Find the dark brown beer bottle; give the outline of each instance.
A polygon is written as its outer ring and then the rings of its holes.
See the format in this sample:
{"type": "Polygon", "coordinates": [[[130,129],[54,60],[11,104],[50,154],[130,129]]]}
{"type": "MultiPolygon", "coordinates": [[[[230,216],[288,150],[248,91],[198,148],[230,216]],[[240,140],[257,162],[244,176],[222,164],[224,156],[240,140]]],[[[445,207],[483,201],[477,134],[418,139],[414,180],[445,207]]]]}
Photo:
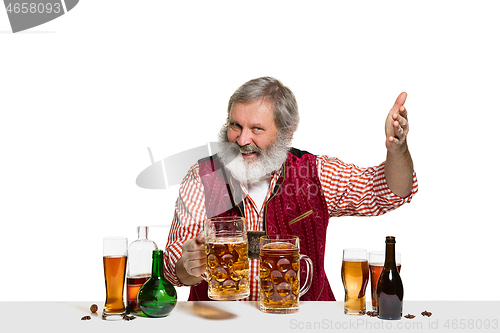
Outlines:
{"type": "Polygon", "coordinates": [[[385,262],[377,284],[377,300],[378,308],[377,310],[379,319],[392,320],[398,320],[402,318],[403,304],[403,286],[401,278],[396,265],[395,236],[387,236],[386,241],[385,262]]]}

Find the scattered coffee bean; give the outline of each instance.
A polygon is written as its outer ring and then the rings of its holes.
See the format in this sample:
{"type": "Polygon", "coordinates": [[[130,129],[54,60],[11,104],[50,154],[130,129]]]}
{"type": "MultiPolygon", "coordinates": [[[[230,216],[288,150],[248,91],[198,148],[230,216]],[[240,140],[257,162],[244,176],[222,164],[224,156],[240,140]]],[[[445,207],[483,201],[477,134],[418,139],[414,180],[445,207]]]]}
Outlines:
{"type": "Polygon", "coordinates": [[[90,307],[91,314],[92,313],[96,313],[98,309],[98,306],[96,304],[92,304],[90,307]]]}
{"type": "Polygon", "coordinates": [[[421,313],[422,316],[426,316],[429,317],[433,314],[431,312],[425,311],[421,313]]]}
{"type": "Polygon", "coordinates": [[[92,318],[89,316],[84,316],[80,319],[83,320],[89,320],[92,318]]]}
{"type": "Polygon", "coordinates": [[[415,315],[407,314],[408,315],[403,316],[408,319],[412,319],[415,318],[415,315]]]}
{"type": "Polygon", "coordinates": [[[122,318],[126,321],[128,321],[136,319],[136,318],[137,317],[133,316],[126,315],[122,318]]]}
{"type": "Polygon", "coordinates": [[[371,317],[376,317],[378,316],[376,311],[367,311],[366,314],[367,315],[371,317]]]}

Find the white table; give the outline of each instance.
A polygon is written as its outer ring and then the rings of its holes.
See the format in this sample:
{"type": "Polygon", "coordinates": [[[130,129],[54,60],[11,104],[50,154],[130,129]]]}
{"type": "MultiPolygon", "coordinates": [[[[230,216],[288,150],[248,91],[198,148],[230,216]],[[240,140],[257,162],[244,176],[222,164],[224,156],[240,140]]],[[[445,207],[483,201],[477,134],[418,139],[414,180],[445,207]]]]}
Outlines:
{"type": "MultiPolygon", "coordinates": [[[[404,319],[397,321],[386,321],[367,316],[348,316],[343,314],[343,302],[301,302],[299,313],[282,315],[261,313],[258,308],[258,302],[197,302],[179,301],[171,314],[163,318],[150,318],[138,317],[134,320],[109,322],[101,319],[103,301],[100,302],[0,302],[1,328],[8,328],[8,332],[59,332],[63,330],[70,332],[182,332],[189,333],[197,331],[224,333],[235,333],[253,331],[257,332],[316,331],[330,332],[339,331],[351,331],[355,332],[374,331],[384,332],[390,330],[407,332],[500,332],[500,301],[461,301],[405,301],[404,306],[404,315],[409,313],[415,315],[414,319],[404,319]],[[91,315],[89,307],[94,303],[99,306],[98,315],[91,315]],[[425,310],[432,312],[432,317],[425,317],[420,314],[425,310]],[[90,314],[91,320],[82,321],[81,318],[90,314]]],[[[366,308],[371,309],[369,301],[366,308]]]]}

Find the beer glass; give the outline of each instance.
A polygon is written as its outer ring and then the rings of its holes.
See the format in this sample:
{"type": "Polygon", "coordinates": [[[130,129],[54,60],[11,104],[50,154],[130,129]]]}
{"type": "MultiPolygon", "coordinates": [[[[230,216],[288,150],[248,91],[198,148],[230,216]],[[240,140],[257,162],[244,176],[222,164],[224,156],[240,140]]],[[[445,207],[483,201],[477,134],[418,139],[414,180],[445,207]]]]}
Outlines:
{"type": "Polygon", "coordinates": [[[207,262],[206,273],[201,274],[208,284],[208,298],[215,300],[233,300],[246,298],[250,295],[249,274],[248,243],[245,217],[218,217],[205,220],[205,250],[207,258],[207,262]]]}
{"type": "Polygon", "coordinates": [[[345,294],[344,313],[348,315],[364,315],[366,311],[366,304],[365,293],[369,278],[367,252],[365,249],[344,249],[341,272],[342,280],[344,286],[345,294]]]}
{"type": "Polygon", "coordinates": [[[277,235],[273,236],[264,236],[260,237],[259,249],[260,267],[259,277],[260,283],[260,311],[267,313],[277,313],[281,314],[290,313],[296,313],[299,309],[299,298],[308,291],[312,283],[313,268],[313,264],[311,260],[308,256],[300,254],[299,237],[290,235],[277,235]],[[305,261],[307,270],[306,281],[300,289],[300,263],[301,258],[305,261]]]}
{"type": "MultiPolygon", "coordinates": [[[[376,293],[377,283],[383,268],[385,260],[385,251],[371,251],[369,254],[369,268],[370,276],[371,292],[372,306],[372,310],[377,310],[377,297],[376,293]]],[[[397,251],[396,258],[396,264],[398,272],[400,272],[401,266],[401,253],[397,251]]]]}
{"type": "Polygon", "coordinates": [[[106,294],[106,299],[102,317],[105,320],[121,320],[126,311],[124,301],[124,287],[126,267],[128,243],[127,238],[121,237],[109,237],[103,239],[103,259],[106,294]]]}

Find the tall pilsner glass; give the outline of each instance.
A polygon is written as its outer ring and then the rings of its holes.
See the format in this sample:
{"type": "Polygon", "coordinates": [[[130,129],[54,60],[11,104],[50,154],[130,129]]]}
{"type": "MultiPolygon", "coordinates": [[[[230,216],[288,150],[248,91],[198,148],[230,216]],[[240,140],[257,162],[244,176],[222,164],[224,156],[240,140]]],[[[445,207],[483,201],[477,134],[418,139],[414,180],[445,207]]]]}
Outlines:
{"type": "Polygon", "coordinates": [[[103,256],[104,272],[106,291],[106,299],[102,317],[105,320],[121,320],[126,312],[124,300],[124,287],[126,268],[128,243],[127,238],[121,237],[109,237],[103,239],[103,256]]]}
{"type": "Polygon", "coordinates": [[[344,249],[341,273],[345,292],[344,313],[350,315],[364,315],[366,311],[366,300],[365,293],[369,278],[369,271],[367,253],[366,249],[344,249]]]}

